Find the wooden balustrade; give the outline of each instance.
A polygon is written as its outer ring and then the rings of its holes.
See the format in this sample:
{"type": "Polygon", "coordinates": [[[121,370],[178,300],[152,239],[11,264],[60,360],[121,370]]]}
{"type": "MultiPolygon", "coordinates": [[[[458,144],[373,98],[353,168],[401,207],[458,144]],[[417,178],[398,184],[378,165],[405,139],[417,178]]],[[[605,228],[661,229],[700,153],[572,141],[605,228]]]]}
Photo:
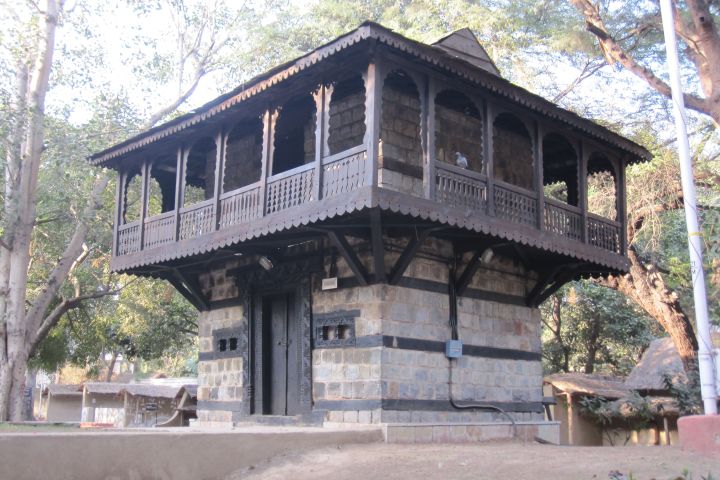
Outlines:
{"type": "Polygon", "coordinates": [[[574,240],[582,241],[583,233],[582,213],[579,208],[545,197],[544,220],[544,229],[558,235],[564,236],[574,240]]]}
{"type": "Polygon", "coordinates": [[[460,168],[447,164],[438,163],[436,166],[436,186],[435,191],[436,201],[458,207],[469,208],[481,212],[485,212],[487,208],[487,180],[485,176],[476,172],[460,168]]]}
{"type": "Polygon", "coordinates": [[[617,253],[621,253],[620,248],[620,235],[622,230],[619,222],[614,221],[592,214],[588,213],[588,236],[587,243],[594,246],[617,253]]]}
{"type": "Polygon", "coordinates": [[[266,215],[307,203],[313,200],[314,164],[310,163],[268,178],[266,190],[266,215]]]}
{"type": "Polygon", "coordinates": [[[219,222],[220,228],[225,228],[229,226],[238,224],[249,221],[262,216],[262,200],[260,197],[261,190],[259,182],[255,184],[223,194],[220,198],[220,217],[219,222]]]}
{"type": "MultiPolygon", "coordinates": [[[[168,212],[146,219],[142,233],[138,221],[117,228],[116,255],[121,256],[174,243],[177,233],[180,240],[196,238],[214,231],[216,227],[222,229],[250,222],[261,217],[315,201],[316,172],[320,172],[322,183],[318,189],[322,198],[340,196],[367,185],[370,165],[365,146],[359,146],[322,159],[322,170],[316,170],[316,163],[310,163],[267,178],[264,200],[262,196],[262,181],[220,195],[218,212],[213,198],[179,210],[179,229],[176,225],[176,211],[168,212]]],[[[494,214],[497,218],[524,225],[538,227],[538,201],[536,193],[502,182],[494,181],[492,199],[488,198],[488,180],[486,175],[439,162],[435,167],[435,179],[434,200],[439,203],[470,210],[477,215],[494,214]],[[494,205],[488,209],[490,199],[494,205]]],[[[545,197],[542,215],[545,231],[582,243],[587,230],[586,244],[620,254],[621,245],[620,238],[622,227],[620,223],[587,213],[587,227],[583,223],[583,213],[579,208],[545,197]]]]}
{"type": "Polygon", "coordinates": [[[136,221],[128,224],[122,225],[118,227],[117,247],[116,249],[117,255],[125,255],[137,252],[141,250],[140,245],[140,222],[136,221]]]}
{"type": "Polygon", "coordinates": [[[143,247],[145,249],[157,247],[175,241],[175,211],[170,211],[157,216],[150,217],[145,220],[143,247]]]}
{"type": "Polygon", "coordinates": [[[324,198],[339,195],[356,190],[366,184],[367,178],[367,153],[362,146],[362,149],[355,148],[339,154],[328,157],[323,160],[322,187],[322,197],[324,198]]]}
{"type": "Polygon", "coordinates": [[[509,184],[496,182],[493,189],[494,195],[493,195],[495,214],[498,218],[521,224],[537,226],[537,200],[535,193],[509,184]]]}
{"type": "Polygon", "coordinates": [[[181,240],[193,238],[212,232],[214,230],[215,212],[214,200],[210,199],[187,207],[183,207],[180,211],[180,225],[179,236],[181,240]]]}

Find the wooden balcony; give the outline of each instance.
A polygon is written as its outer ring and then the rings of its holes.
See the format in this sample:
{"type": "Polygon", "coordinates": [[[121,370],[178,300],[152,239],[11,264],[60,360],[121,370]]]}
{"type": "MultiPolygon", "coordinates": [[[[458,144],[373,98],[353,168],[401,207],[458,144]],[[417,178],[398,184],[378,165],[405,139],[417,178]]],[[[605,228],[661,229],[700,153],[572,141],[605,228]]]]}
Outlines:
{"type": "Polygon", "coordinates": [[[477,222],[498,225],[505,231],[535,232],[539,239],[555,238],[554,242],[584,253],[614,260],[613,264],[621,265],[623,261],[622,223],[585,212],[581,209],[510,184],[489,180],[487,176],[451,165],[436,163],[434,171],[434,188],[423,198],[387,189],[382,184],[370,183],[372,166],[364,146],[357,147],[322,159],[320,168],[314,162],[271,176],[266,179],[232,191],[221,193],[218,197],[145,219],[142,230],[138,221],[118,227],[115,248],[114,269],[123,270],[134,265],[158,263],[175,257],[186,256],[201,245],[203,252],[218,248],[267,232],[313,224],[312,219],[330,218],[333,212],[341,213],[381,205],[377,198],[387,195],[387,202],[396,203],[399,211],[415,205],[436,205],[436,210],[454,213],[456,217],[467,219],[468,226],[477,222]]]}

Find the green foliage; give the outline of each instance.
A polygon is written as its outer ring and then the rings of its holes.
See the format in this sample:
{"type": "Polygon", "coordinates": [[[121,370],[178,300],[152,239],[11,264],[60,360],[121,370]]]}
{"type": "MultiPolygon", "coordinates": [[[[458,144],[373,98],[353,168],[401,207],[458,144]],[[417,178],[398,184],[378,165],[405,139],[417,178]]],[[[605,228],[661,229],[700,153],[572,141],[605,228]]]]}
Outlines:
{"type": "Polygon", "coordinates": [[[703,403],[702,398],[699,372],[694,369],[682,376],[663,374],[663,383],[666,388],[678,407],[681,416],[701,414],[703,410],[703,403]]]}
{"type": "Polygon", "coordinates": [[[621,375],[628,374],[650,342],[659,332],[653,321],[618,292],[595,284],[591,281],[573,282],[560,290],[541,306],[543,325],[543,365],[546,372],[572,371],[599,372],[621,375]]]}

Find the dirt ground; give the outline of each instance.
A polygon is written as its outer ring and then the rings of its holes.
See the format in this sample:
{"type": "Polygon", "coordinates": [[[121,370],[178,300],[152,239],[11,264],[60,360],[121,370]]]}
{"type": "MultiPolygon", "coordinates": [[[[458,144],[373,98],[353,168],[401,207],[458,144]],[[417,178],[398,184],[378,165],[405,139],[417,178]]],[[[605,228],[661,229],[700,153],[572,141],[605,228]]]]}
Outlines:
{"type": "Polygon", "coordinates": [[[685,452],[676,447],[569,447],[532,444],[505,443],[470,445],[424,445],[378,444],[353,445],[309,451],[301,454],[288,454],[261,465],[256,465],[233,474],[227,480],[273,479],[308,480],[366,480],[412,479],[417,480],[442,479],[543,479],[566,480],[592,479],[635,480],[665,479],[700,480],[720,480],[720,458],[709,458],[685,452]]]}

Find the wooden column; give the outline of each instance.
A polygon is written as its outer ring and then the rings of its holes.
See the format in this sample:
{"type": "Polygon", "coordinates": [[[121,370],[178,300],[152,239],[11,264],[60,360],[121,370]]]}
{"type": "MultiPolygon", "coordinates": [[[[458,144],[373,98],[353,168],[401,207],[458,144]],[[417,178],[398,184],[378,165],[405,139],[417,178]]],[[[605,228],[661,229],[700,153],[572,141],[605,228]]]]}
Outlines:
{"type": "Polygon", "coordinates": [[[543,138],[544,132],[541,124],[536,120],[534,122],[535,128],[533,133],[534,137],[534,155],[533,159],[534,163],[534,183],[536,191],[537,205],[537,226],[539,230],[545,230],[544,219],[545,204],[544,193],[543,144],[543,138]]]}
{"type": "Polygon", "coordinates": [[[113,241],[112,250],[114,255],[118,255],[118,236],[119,228],[122,223],[124,207],[124,193],[125,189],[124,186],[126,181],[127,173],[125,172],[119,172],[117,177],[116,194],[116,203],[114,215],[113,236],[113,241]]]}
{"type": "Polygon", "coordinates": [[[313,197],[316,200],[320,200],[322,193],[322,175],[323,171],[322,164],[322,160],[328,152],[327,140],[329,129],[329,102],[332,95],[333,87],[331,86],[326,87],[323,82],[313,96],[315,101],[316,111],[315,148],[314,188],[313,197]]]}
{"type": "Polygon", "coordinates": [[[264,216],[266,212],[266,202],[267,178],[272,170],[273,138],[274,126],[277,116],[277,110],[273,111],[267,109],[263,116],[263,142],[260,192],[259,196],[261,203],[261,216],[264,216]]]}
{"type": "Polygon", "coordinates": [[[588,159],[586,155],[586,148],[584,148],[584,142],[580,141],[578,143],[578,159],[579,157],[578,174],[579,178],[578,187],[579,206],[581,210],[581,226],[582,242],[587,243],[588,239],[588,199],[587,176],[587,167],[588,159]]]}
{"type": "Polygon", "coordinates": [[[176,174],[175,197],[175,241],[178,241],[180,237],[180,226],[181,222],[180,215],[180,211],[184,202],[185,170],[186,156],[183,148],[179,147],[177,151],[176,162],[176,174]]]}
{"type": "Polygon", "coordinates": [[[382,90],[383,78],[382,65],[379,58],[376,55],[370,62],[367,70],[363,76],[365,84],[365,111],[366,131],[364,140],[367,150],[367,155],[369,163],[369,167],[367,170],[367,185],[373,186],[377,185],[378,177],[378,162],[380,131],[382,100],[382,90]]]}
{"type": "Polygon", "coordinates": [[[431,77],[426,77],[424,101],[425,106],[424,111],[424,121],[423,123],[426,153],[426,164],[424,170],[424,189],[426,198],[431,199],[435,199],[436,180],[436,168],[435,127],[435,98],[437,93],[435,80],[431,77]]]}
{"type": "Polygon", "coordinates": [[[490,216],[495,216],[494,191],[494,180],[493,175],[494,166],[493,143],[493,131],[494,115],[492,106],[488,102],[484,102],[484,115],[485,123],[484,134],[485,138],[483,143],[484,147],[484,156],[486,165],[487,185],[487,214],[490,216]]]}
{"type": "Polygon", "coordinates": [[[627,254],[627,207],[626,184],[626,157],[624,157],[619,160],[619,165],[617,165],[616,192],[616,204],[617,220],[620,224],[620,252],[623,256],[627,254]]]}
{"type": "Polygon", "coordinates": [[[215,179],[214,177],[214,224],[213,229],[215,230],[219,229],[220,221],[220,196],[222,192],[222,188],[224,175],[225,153],[227,136],[222,128],[219,133],[215,136],[216,146],[215,179]]]}
{"type": "Polygon", "coordinates": [[[139,246],[140,250],[144,250],[145,226],[145,219],[147,215],[149,191],[149,179],[151,167],[148,162],[143,162],[141,169],[142,182],[141,185],[141,199],[140,222],[140,237],[139,246]]]}

